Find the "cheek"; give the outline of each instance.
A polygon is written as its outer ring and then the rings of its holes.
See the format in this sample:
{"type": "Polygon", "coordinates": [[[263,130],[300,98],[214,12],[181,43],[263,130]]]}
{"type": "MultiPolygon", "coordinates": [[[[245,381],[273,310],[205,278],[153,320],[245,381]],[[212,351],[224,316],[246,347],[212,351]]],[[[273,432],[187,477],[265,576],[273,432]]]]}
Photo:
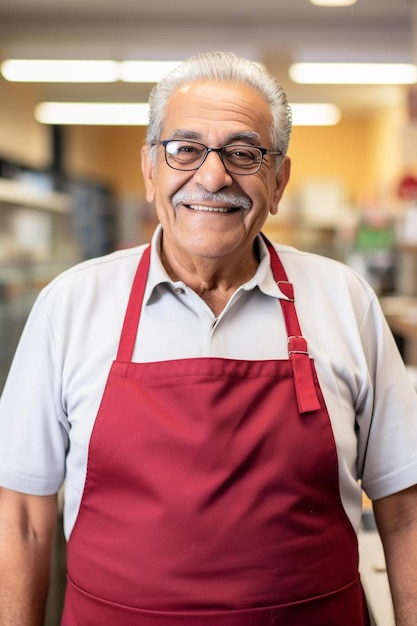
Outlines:
{"type": "Polygon", "coordinates": [[[171,199],[174,194],[185,186],[192,177],[192,174],[178,171],[163,165],[158,174],[156,181],[157,181],[156,188],[156,193],[160,198],[171,199]]]}
{"type": "Polygon", "coordinates": [[[162,222],[175,216],[175,211],[172,204],[172,198],[176,192],[177,192],[185,186],[190,178],[189,174],[186,176],[182,175],[167,167],[168,172],[160,170],[155,180],[154,191],[154,202],[158,219],[162,222]]]}
{"type": "Polygon", "coordinates": [[[253,186],[249,194],[253,201],[255,205],[259,206],[259,212],[261,213],[265,212],[267,214],[271,208],[274,201],[274,191],[275,187],[272,185],[272,181],[266,177],[262,177],[257,181],[257,185],[253,186]]]}
{"type": "Polygon", "coordinates": [[[269,176],[265,178],[263,182],[264,188],[264,195],[266,208],[268,212],[276,212],[279,198],[279,193],[276,175],[269,171],[269,176]]]}

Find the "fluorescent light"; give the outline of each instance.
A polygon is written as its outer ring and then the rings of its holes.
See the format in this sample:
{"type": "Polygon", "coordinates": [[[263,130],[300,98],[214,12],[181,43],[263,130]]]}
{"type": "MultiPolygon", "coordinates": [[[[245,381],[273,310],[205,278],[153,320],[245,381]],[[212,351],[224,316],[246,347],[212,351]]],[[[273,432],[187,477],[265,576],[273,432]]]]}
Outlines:
{"type": "Polygon", "coordinates": [[[412,64],[398,63],[295,63],[289,67],[289,74],[292,80],[297,83],[312,84],[377,84],[381,85],[386,84],[390,85],[413,84],[417,81],[417,66],[412,64]]]}
{"type": "Polygon", "coordinates": [[[149,107],[147,103],[87,103],[65,102],[42,102],[35,109],[35,118],[40,122],[45,124],[62,125],[120,125],[127,126],[131,125],[144,126],[148,125],[148,115],[149,107]]]}
{"type": "Polygon", "coordinates": [[[358,0],[310,0],[310,3],[317,6],[334,7],[342,7],[354,5],[357,1],[358,0]]]}
{"type": "Polygon", "coordinates": [[[335,105],[328,103],[293,103],[291,106],[293,122],[293,126],[325,126],[337,124],[340,120],[341,116],[340,109],[335,105]]]}
{"type": "MultiPolygon", "coordinates": [[[[97,103],[63,102],[42,102],[35,108],[35,117],[37,121],[44,124],[61,125],[129,125],[146,126],[148,123],[149,103],[97,103]]],[[[339,108],[334,105],[325,103],[301,104],[296,103],[291,105],[294,126],[305,125],[332,125],[337,124],[341,117],[339,108]]]]}
{"type": "Polygon", "coordinates": [[[1,72],[7,80],[15,82],[50,82],[61,83],[65,82],[78,83],[100,83],[115,82],[119,80],[127,82],[154,83],[160,80],[180,63],[179,61],[124,61],[120,62],[109,60],[36,60],[10,59],[3,62],[1,66],[1,72]]]}
{"type": "Polygon", "coordinates": [[[118,65],[115,61],[105,60],[34,60],[10,59],[3,62],[1,66],[1,71],[3,75],[7,80],[17,82],[54,82],[59,83],[63,82],[82,83],[103,83],[114,82],[118,80],[118,65]]]}
{"type": "Polygon", "coordinates": [[[172,70],[179,65],[180,61],[124,61],[120,63],[120,80],[127,82],[154,83],[158,82],[167,74],[172,70]]]}

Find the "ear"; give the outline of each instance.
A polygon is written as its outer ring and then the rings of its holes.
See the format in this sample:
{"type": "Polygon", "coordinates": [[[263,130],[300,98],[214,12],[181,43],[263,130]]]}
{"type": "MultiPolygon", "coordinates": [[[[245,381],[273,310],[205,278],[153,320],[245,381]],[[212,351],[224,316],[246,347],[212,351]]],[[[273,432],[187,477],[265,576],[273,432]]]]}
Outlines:
{"type": "Polygon", "coordinates": [[[141,166],[145,187],[146,195],[146,199],[150,204],[154,201],[155,194],[154,179],[154,164],[152,159],[149,153],[149,149],[147,145],[144,145],[141,149],[141,166]]]}
{"type": "Polygon", "coordinates": [[[274,215],[278,213],[278,205],[281,198],[289,180],[290,179],[291,161],[289,157],[285,156],[277,173],[276,174],[276,185],[275,190],[273,196],[273,201],[270,209],[270,213],[274,215]]]}

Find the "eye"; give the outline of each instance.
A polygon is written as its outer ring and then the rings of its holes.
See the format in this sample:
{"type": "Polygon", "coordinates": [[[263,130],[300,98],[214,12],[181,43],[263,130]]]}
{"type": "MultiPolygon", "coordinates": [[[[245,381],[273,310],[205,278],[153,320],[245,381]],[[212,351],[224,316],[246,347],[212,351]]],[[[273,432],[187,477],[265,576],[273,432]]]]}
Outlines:
{"type": "Polygon", "coordinates": [[[250,146],[236,145],[231,146],[225,146],[223,153],[225,160],[234,168],[239,168],[238,172],[252,169],[259,164],[261,156],[260,152],[257,149],[250,146]]]}
{"type": "Polygon", "coordinates": [[[176,152],[181,153],[197,153],[202,150],[200,148],[200,150],[195,146],[191,144],[178,144],[177,147],[176,152]]]}
{"type": "Polygon", "coordinates": [[[252,164],[259,160],[259,152],[254,148],[248,146],[240,145],[232,145],[224,147],[224,154],[226,158],[230,161],[234,163],[239,163],[241,166],[247,164],[252,164]]]}
{"type": "Polygon", "coordinates": [[[181,141],[170,141],[167,145],[167,153],[172,157],[174,157],[180,160],[189,162],[195,159],[200,158],[205,149],[205,147],[200,144],[191,142],[181,141]]]}

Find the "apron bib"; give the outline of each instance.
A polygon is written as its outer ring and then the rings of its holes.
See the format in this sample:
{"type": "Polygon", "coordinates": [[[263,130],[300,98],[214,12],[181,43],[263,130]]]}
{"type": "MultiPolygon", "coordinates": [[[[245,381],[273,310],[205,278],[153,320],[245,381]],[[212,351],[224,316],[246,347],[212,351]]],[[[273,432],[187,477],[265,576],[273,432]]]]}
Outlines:
{"type": "Polygon", "coordinates": [[[145,252],[136,274],[124,322],[117,359],[113,362],[90,440],[86,481],[77,521],[69,539],[67,555],[68,579],[62,626],[325,626],[367,626],[369,622],[359,577],[357,539],[340,500],[336,449],[330,422],[314,368],[298,323],[292,291],[274,248],[267,241],[275,279],[290,300],[280,300],[288,330],[289,360],[248,361],[218,358],[195,358],[136,364],[132,357],[149,266],[150,248],[145,252]]]}

